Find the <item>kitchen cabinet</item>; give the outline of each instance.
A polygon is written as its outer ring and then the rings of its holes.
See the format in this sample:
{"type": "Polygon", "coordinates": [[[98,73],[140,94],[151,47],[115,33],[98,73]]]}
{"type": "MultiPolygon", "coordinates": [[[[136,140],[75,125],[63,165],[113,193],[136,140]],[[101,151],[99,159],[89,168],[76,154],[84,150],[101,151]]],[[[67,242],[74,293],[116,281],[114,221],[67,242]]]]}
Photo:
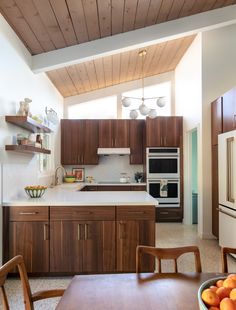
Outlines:
{"type": "Polygon", "coordinates": [[[183,118],[176,116],[169,117],[158,117],[154,119],[147,118],[146,123],[146,146],[149,147],[178,147],[182,146],[183,132],[183,118]]]}
{"type": "MultiPolygon", "coordinates": [[[[146,206],[136,206],[135,208],[132,206],[118,206],[117,209],[117,233],[116,231],[117,239],[117,272],[135,272],[135,265],[136,249],[137,245],[144,245],[155,246],[155,225],[154,218],[155,208],[146,206]]],[[[150,256],[143,257],[141,270],[144,271],[154,272],[154,258],[150,256]]]]}
{"type": "Polygon", "coordinates": [[[80,191],[146,191],[146,185],[130,185],[132,186],[126,185],[101,185],[97,186],[91,185],[87,185],[80,191]]]}
{"type": "Polygon", "coordinates": [[[161,208],[156,208],[156,222],[182,222],[183,218],[183,212],[182,207],[174,208],[167,208],[163,207],[161,208]]]}
{"type": "Polygon", "coordinates": [[[9,259],[17,255],[23,255],[25,263],[27,272],[32,273],[38,273],[49,272],[49,207],[14,207],[8,208],[9,216],[9,250],[9,259]]]}
{"type": "Polygon", "coordinates": [[[144,150],[144,141],[145,125],[145,121],[143,120],[130,120],[129,124],[129,128],[130,152],[130,164],[143,164],[143,159],[145,155],[144,150]]]}
{"type": "Polygon", "coordinates": [[[236,129],[236,88],[234,88],[227,92],[222,96],[223,98],[223,132],[227,132],[236,129]]]}
{"type": "Polygon", "coordinates": [[[222,112],[223,114],[223,97],[220,97],[211,103],[211,135],[212,145],[218,145],[218,135],[222,133],[223,119],[222,112]]]}
{"type": "Polygon", "coordinates": [[[80,164],[89,165],[93,165],[98,164],[98,157],[97,153],[98,141],[98,120],[61,120],[61,163],[64,165],[76,165],[80,164]]]}
{"type": "Polygon", "coordinates": [[[129,120],[117,119],[113,119],[111,120],[99,120],[99,148],[125,148],[129,147],[130,144],[129,139],[129,120]]]}
{"type": "Polygon", "coordinates": [[[50,216],[51,216],[50,240],[51,244],[50,249],[50,271],[53,272],[101,272],[111,272],[115,270],[115,212],[115,207],[111,207],[57,207],[51,208],[50,216]]]}

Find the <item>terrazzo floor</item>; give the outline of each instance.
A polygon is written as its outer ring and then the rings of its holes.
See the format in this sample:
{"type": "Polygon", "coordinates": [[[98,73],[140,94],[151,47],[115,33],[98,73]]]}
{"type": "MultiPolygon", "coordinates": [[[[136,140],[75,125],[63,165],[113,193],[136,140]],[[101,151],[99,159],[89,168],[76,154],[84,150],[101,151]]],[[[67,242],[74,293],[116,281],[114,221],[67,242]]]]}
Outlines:
{"type": "MultiPolygon", "coordinates": [[[[202,240],[197,237],[197,229],[196,225],[188,226],[178,223],[158,223],[156,227],[156,246],[161,247],[172,247],[188,245],[195,245],[199,246],[203,272],[221,272],[220,250],[217,240],[202,240]]],[[[66,288],[71,281],[71,277],[55,278],[34,278],[30,279],[30,284],[32,292],[40,290],[55,288],[66,288]]],[[[20,281],[15,279],[8,279],[5,286],[10,302],[10,309],[15,310],[24,310],[22,299],[22,293],[20,281]]],[[[179,272],[189,271],[188,272],[194,271],[194,261],[192,256],[187,254],[187,255],[179,260],[179,272]]],[[[39,301],[34,304],[36,310],[42,309],[45,310],[50,310],[55,309],[59,299],[57,298],[39,301]]],[[[236,260],[230,257],[229,262],[229,271],[236,273],[236,260]]],[[[171,262],[166,262],[163,266],[163,273],[165,270],[172,271],[173,266],[171,262]]],[[[0,309],[3,309],[1,303],[0,305],[0,309]]]]}

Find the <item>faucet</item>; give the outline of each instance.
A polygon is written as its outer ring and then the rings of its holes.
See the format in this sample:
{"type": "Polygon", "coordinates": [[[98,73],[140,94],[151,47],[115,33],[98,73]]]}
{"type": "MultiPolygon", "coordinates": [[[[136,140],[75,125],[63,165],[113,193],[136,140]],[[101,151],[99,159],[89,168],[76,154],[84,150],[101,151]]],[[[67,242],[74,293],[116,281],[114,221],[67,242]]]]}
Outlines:
{"type": "Polygon", "coordinates": [[[58,174],[57,176],[59,170],[61,169],[63,173],[62,175],[62,182],[63,180],[63,175],[64,173],[64,177],[66,175],[66,171],[64,167],[59,165],[55,170],[54,183],[56,185],[62,184],[60,182],[59,184],[59,179],[58,174]]]}

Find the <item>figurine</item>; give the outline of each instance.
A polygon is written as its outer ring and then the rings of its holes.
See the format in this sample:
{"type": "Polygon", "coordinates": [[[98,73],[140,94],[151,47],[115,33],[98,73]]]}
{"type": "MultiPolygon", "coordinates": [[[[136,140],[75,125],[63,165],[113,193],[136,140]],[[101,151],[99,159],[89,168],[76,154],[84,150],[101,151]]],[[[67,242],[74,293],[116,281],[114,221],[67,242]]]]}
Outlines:
{"type": "Polygon", "coordinates": [[[32,101],[31,99],[27,98],[25,98],[24,101],[24,105],[25,115],[31,117],[32,115],[30,111],[29,103],[33,102],[32,101]]]}
{"type": "Polygon", "coordinates": [[[25,102],[24,101],[20,101],[19,105],[20,103],[20,105],[19,109],[17,113],[17,115],[21,116],[25,116],[26,115],[25,112],[25,102]]]}

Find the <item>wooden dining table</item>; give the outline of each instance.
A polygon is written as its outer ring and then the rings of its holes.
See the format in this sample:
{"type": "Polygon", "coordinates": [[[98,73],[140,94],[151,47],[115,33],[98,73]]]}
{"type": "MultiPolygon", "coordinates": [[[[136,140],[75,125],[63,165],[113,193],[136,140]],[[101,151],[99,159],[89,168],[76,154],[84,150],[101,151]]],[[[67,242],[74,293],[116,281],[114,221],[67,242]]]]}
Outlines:
{"type": "Polygon", "coordinates": [[[199,310],[197,293],[200,285],[206,280],[217,277],[222,277],[222,274],[210,273],[189,273],[139,274],[113,274],[91,275],[80,275],[74,276],[72,280],[57,306],[57,310],[108,310],[145,310],[199,310]]]}

